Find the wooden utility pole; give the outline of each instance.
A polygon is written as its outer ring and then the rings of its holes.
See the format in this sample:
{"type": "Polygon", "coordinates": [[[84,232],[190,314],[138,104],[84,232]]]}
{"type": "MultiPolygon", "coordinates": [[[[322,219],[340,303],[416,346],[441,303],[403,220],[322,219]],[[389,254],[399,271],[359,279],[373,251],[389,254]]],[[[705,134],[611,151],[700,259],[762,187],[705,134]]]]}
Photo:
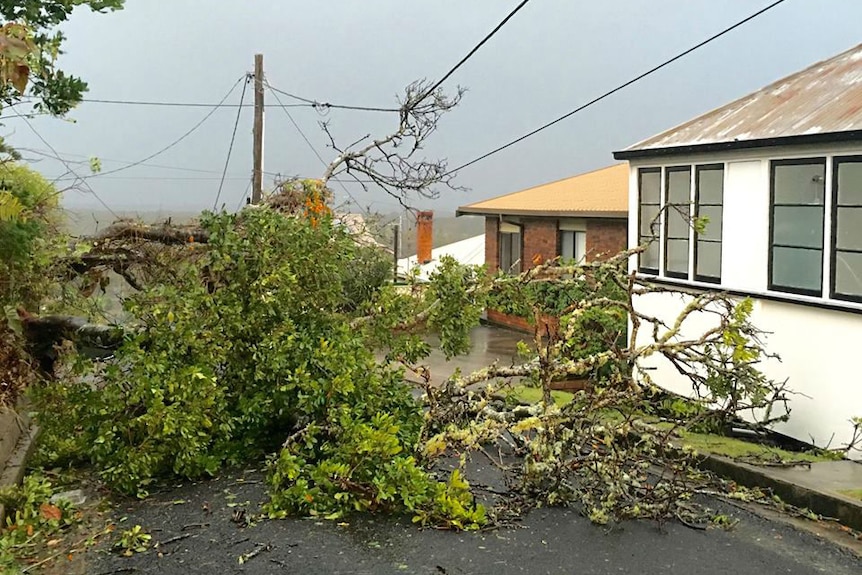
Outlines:
{"type": "Polygon", "coordinates": [[[251,198],[251,204],[259,204],[262,197],[262,182],[264,111],[263,68],[263,54],[256,54],[254,58],[254,114],[253,137],[253,182],[251,198]]]}

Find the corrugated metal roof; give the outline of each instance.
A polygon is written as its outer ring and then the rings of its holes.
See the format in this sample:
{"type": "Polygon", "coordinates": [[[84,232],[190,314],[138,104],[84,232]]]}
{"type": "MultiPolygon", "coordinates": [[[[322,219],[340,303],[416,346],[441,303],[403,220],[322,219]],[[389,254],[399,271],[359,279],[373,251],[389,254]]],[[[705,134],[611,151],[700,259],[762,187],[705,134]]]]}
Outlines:
{"type": "Polygon", "coordinates": [[[601,216],[625,216],[628,211],[629,168],[626,162],[605,168],[471,204],[458,208],[457,214],[550,215],[580,217],[601,216]]]}
{"type": "Polygon", "coordinates": [[[753,93],[616,153],[616,158],[626,158],[630,152],[682,147],[703,146],[733,142],[752,142],[762,140],[844,133],[862,130],[862,44],[849,50],[777,81],[753,93]]]}

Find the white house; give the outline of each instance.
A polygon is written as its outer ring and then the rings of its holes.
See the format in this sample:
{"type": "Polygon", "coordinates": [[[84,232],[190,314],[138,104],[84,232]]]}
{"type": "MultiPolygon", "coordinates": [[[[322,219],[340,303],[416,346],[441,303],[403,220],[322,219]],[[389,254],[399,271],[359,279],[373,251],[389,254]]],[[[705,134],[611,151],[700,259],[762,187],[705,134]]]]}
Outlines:
{"type": "MultiPolygon", "coordinates": [[[[630,161],[629,246],[643,244],[656,232],[658,241],[630,264],[641,274],[655,281],[694,290],[717,289],[754,300],[753,323],[769,333],[767,348],[783,360],[763,365],[765,374],[802,394],[792,397],[790,420],[775,429],[788,435],[820,446],[845,444],[851,439],[850,417],[862,415],[862,384],[859,361],[862,356],[862,44],[831,59],[816,64],[742,98],[614,154],[616,159],[630,161]],[[679,209],[710,218],[705,233],[699,236],[679,213],[679,209]],[[648,225],[658,213],[660,226],[648,225]]],[[[644,312],[672,320],[683,307],[683,297],[652,294],[636,302],[644,312]]],[[[681,394],[692,389],[665,359],[651,359],[655,382],[681,394]]],[[[692,323],[709,321],[703,316],[692,323]]]]}
{"type": "Polygon", "coordinates": [[[445,255],[453,258],[460,263],[466,265],[483,265],[485,261],[485,236],[484,234],[432,249],[430,261],[419,265],[417,254],[398,260],[398,275],[405,278],[412,273],[414,269],[419,268],[415,277],[419,281],[427,281],[440,263],[440,259],[445,255]]]}

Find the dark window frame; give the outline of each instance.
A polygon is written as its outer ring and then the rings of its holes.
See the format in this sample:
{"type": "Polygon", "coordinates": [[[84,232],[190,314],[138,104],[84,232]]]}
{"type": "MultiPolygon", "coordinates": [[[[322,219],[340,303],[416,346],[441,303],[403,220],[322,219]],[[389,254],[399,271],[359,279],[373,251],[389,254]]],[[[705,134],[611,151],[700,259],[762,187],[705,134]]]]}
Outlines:
{"type": "Polygon", "coordinates": [[[691,187],[693,174],[692,165],[669,166],[664,168],[664,208],[665,213],[664,222],[664,241],[662,247],[664,263],[664,277],[679,279],[690,279],[689,271],[692,263],[687,254],[687,268],[686,272],[669,271],[667,267],[668,261],[667,253],[669,240],[680,240],[684,238],[670,237],[669,234],[670,219],[668,216],[672,209],[671,205],[680,205],[671,203],[669,199],[670,173],[675,172],[688,172],[689,176],[689,198],[687,204],[689,208],[688,236],[686,238],[688,254],[691,253],[691,241],[692,236],[691,223],[691,212],[692,208],[691,199],[691,187]]]}
{"type": "MultiPolygon", "coordinates": [[[[571,232],[574,243],[572,252],[575,253],[577,246],[577,238],[576,234],[583,234],[586,246],[586,238],[587,232],[583,230],[559,229],[558,227],[556,254],[562,261],[563,235],[571,232]]],[[[586,263],[586,248],[583,255],[582,253],[582,263],[586,263]]]]}
{"type": "MultiPolygon", "coordinates": [[[[772,291],[818,297],[822,297],[823,291],[823,272],[824,252],[826,248],[821,240],[821,248],[811,248],[803,246],[794,246],[782,244],[775,244],[774,240],[775,224],[774,218],[775,206],[775,185],[776,167],[798,165],[822,165],[826,174],[827,158],[823,156],[775,160],[770,160],[769,231],[767,282],[767,290],[772,291]],[[780,247],[820,252],[821,258],[819,289],[815,290],[775,284],[773,281],[774,247],[780,247]]],[[[825,226],[825,205],[826,183],[824,180],[824,197],[821,205],[823,226],[825,226]]],[[[812,204],[781,204],[781,207],[813,207],[812,204]]]]}
{"type": "Polygon", "coordinates": [[[509,222],[504,222],[510,225],[514,225],[518,228],[519,232],[504,232],[498,227],[498,270],[510,275],[519,275],[523,270],[523,248],[524,250],[523,234],[524,230],[522,224],[513,224],[509,222]],[[513,271],[514,262],[505,269],[503,267],[503,235],[513,236],[517,235],[519,244],[518,248],[517,271],[513,271]]]}
{"type": "MultiPolygon", "coordinates": [[[[715,163],[711,164],[695,165],[694,179],[695,192],[694,209],[695,217],[700,217],[700,207],[720,207],[722,215],[722,231],[724,226],[724,214],[723,210],[724,200],[724,187],[726,172],[724,163],[715,163]],[[715,171],[722,170],[721,204],[701,204],[700,199],[700,181],[699,176],[701,171],[715,171]]],[[[715,240],[700,238],[700,234],[695,231],[694,238],[693,274],[695,281],[718,284],[721,284],[721,266],[723,259],[723,232],[719,239],[715,240]],[[719,276],[716,277],[697,274],[698,266],[699,244],[701,241],[709,243],[715,243],[719,244],[719,276]]]]}
{"type": "MultiPolygon", "coordinates": [[[[641,230],[642,206],[646,205],[658,207],[659,219],[662,215],[662,191],[661,180],[664,170],[660,167],[638,168],[638,200],[637,229],[638,245],[642,245],[642,239],[641,230]],[[644,204],[642,200],[643,178],[643,174],[659,173],[659,194],[658,203],[652,203],[644,204]]],[[[657,268],[650,268],[642,266],[642,254],[638,254],[638,272],[658,276],[660,267],[661,261],[657,262],[657,268]]],[[[655,235],[650,236],[659,247],[660,252],[662,248],[661,233],[662,229],[660,221],[655,223],[655,235]]]]}
{"type": "Polygon", "coordinates": [[[838,292],[836,283],[837,279],[836,269],[837,257],[837,252],[862,253],[862,250],[855,250],[839,249],[837,244],[838,220],[838,211],[840,207],[862,209],[862,204],[845,205],[839,206],[838,199],[839,166],[843,163],[855,163],[862,164],[862,156],[856,155],[854,156],[833,156],[832,161],[831,196],[832,200],[831,211],[830,250],[830,277],[829,294],[831,299],[853,302],[862,303],[862,294],[845,294],[838,292]]]}

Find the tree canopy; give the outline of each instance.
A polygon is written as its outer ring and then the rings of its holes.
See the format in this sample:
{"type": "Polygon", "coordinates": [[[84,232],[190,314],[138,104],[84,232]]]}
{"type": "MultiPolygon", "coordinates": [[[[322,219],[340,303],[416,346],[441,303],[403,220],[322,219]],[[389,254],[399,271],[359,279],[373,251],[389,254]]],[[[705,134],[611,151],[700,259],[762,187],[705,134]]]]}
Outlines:
{"type": "Polygon", "coordinates": [[[76,7],[85,6],[94,11],[111,11],[123,8],[124,0],[1,0],[0,5],[0,17],[5,21],[0,31],[0,103],[5,107],[20,102],[28,89],[37,110],[54,115],[64,115],[78,103],[88,88],[85,81],[58,68],[56,64],[62,50],[64,35],[55,28],[67,20],[76,7]]]}

